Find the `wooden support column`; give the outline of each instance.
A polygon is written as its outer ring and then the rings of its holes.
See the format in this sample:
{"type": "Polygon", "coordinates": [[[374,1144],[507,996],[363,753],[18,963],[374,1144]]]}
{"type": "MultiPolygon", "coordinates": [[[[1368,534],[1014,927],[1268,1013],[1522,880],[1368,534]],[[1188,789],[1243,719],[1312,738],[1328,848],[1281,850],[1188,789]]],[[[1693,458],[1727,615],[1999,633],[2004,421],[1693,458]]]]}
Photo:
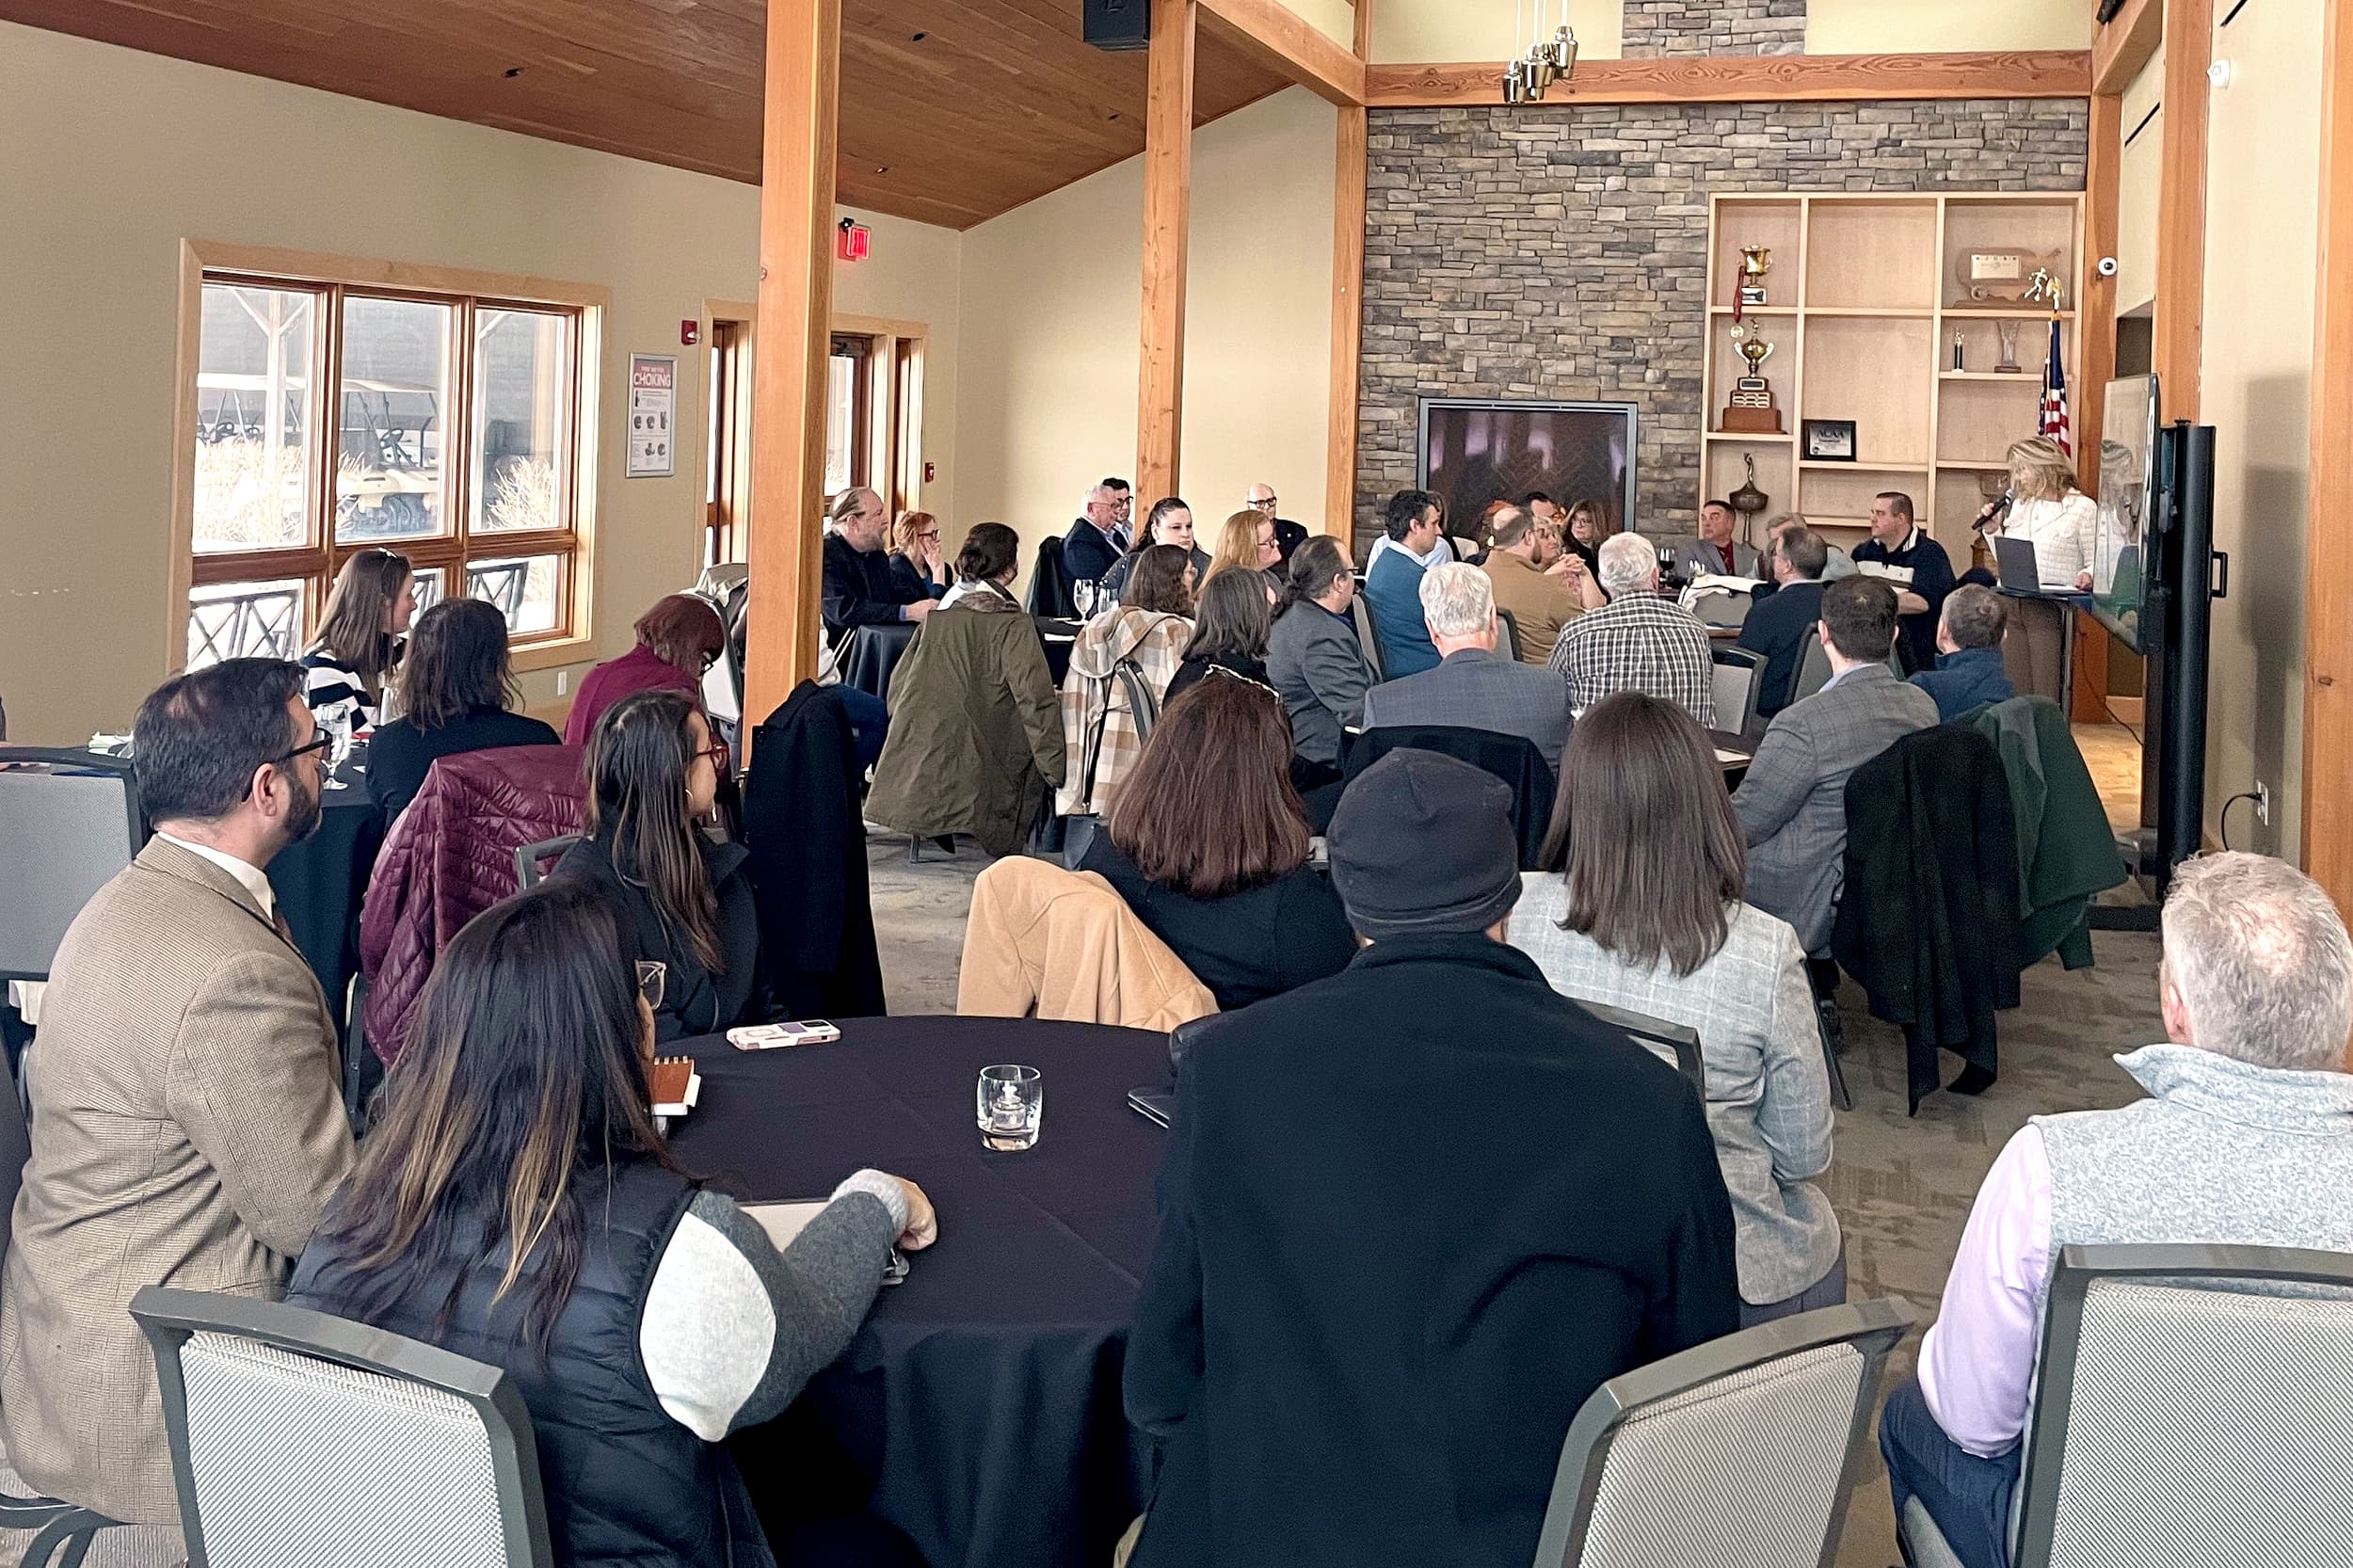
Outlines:
{"type": "Polygon", "coordinates": [[[824,417],[832,285],[840,0],[769,0],[767,17],[758,330],[755,335],[745,705],[746,728],[759,723],[816,668],[820,621],[824,417]]]}
{"type": "MultiPolygon", "coordinates": [[[[1355,487],[1368,168],[1368,113],[1361,104],[1341,105],[1337,113],[1330,381],[1328,421],[1325,533],[1347,542],[1353,537],[1355,487]]],[[[1354,0],[1353,54],[1361,63],[1369,55],[1373,0],[1354,0]]]]}
{"type": "Polygon", "coordinates": [[[2353,262],[2353,0],[2329,0],[2324,33],[2316,310],[2311,428],[2311,472],[2307,528],[2304,731],[2302,738],[2302,848],[2306,869],[2329,890],[2341,911],[2353,920],[2353,302],[2344,283],[2353,262]]]}
{"type": "Polygon", "coordinates": [[[1180,467],[1192,145],[1197,28],[1196,0],[1152,0],[1144,167],[1142,326],[1136,493],[1142,508],[1176,492],[1180,467]]]}
{"type": "Polygon", "coordinates": [[[2089,101],[2089,111],[2082,297],[2077,301],[2079,362],[2073,369],[2078,388],[2075,442],[2078,477],[2086,492],[2096,494],[2105,383],[2114,376],[2117,341],[2114,277],[2101,277],[2097,264],[2102,258],[2117,255],[2119,241],[2120,172],[2122,139],[2121,94],[2096,94],[2089,101]]]}
{"type": "Polygon", "coordinates": [[[2163,109],[2153,318],[2153,367],[2160,378],[2161,417],[2168,422],[2199,418],[2202,336],[2209,96],[2206,74],[2211,59],[2214,0],[2165,0],[2163,109]]]}

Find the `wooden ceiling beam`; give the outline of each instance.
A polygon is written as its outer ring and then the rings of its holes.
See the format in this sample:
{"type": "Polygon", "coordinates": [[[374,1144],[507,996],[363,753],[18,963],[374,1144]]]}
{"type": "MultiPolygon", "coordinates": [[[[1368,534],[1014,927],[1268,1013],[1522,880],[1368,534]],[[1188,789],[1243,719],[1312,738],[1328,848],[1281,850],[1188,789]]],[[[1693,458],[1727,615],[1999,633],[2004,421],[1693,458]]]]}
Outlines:
{"type": "Polygon", "coordinates": [[[2099,26],[2092,46],[2093,89],[2100,94],[2121,94],[2152,58],[2164,35],[2164,0],[2128,0],[2113,19],[2099,26]]]}
{"type": "MultiPolygon", "coordinates": [[[[2091,92],[2090,55],[2081,50],[1908,55],[1754,56],[1700,56],[1579,60],[1573,78],[1554,85],[1545,100],[1550,104],[2085,97],[2091,92]]],[[[1365,102],[1373,108],[1501,104],[1503,62],[1375,65],[1368,69],[1365,102]]]]}
{"type": "Polygon", "coordinates": [[[1203,24],[1258,64],[1347,109],[1365,103],[1367,66],[1361,58],[1280,0],[1199,0],[1203,24]]]}

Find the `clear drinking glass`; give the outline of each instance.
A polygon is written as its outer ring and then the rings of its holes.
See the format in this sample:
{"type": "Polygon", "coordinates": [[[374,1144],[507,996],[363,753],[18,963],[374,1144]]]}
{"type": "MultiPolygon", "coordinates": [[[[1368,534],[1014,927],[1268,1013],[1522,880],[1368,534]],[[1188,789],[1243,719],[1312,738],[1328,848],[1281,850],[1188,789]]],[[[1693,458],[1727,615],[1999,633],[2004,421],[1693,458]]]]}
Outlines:
{"type": "Polygon", "coordinates": [[[1096,580],[1080,580],[1073,584],[1073,600],[1079,619],[1082,621],[1091,618],[1096,595],[1097,584],[1096,580]]]}
{"type": "Polygon", "coordinates": [[[986,1147],[1000,1151],[1018,1151],[1032,1147],[1039,1138],[1043,1109],[1042,1074],[1033,1067],[1008,1064],[986,1067],[980,1072],[977,1087],[977,1123],[986,1147]]]}

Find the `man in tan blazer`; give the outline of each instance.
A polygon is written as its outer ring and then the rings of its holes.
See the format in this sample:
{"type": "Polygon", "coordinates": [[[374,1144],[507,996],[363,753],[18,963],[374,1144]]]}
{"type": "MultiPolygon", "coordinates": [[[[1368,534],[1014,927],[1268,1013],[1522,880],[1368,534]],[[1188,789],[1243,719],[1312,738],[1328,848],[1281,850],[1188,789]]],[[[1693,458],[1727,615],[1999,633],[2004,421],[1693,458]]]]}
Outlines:
{"type": "Polygon", "coordinates": [[[12,1465],[36,1489],[128,1522],[175,1524],[178,1514],[153,1361],[126,1304],[147,1284],[275,1298],[353,1156],[339,1096],[335,1030],[325,997],[277,917],[264,868],[278,851],[317,826],[325,742],[300,698],[301,673],[292,663],[234,660],[168,681],[143,703],[134,728],[136,778],[157,837],[80,912],[59,947],[27,1067],[31,1144],[0,1288],[0,1416],[12,1465]]]}

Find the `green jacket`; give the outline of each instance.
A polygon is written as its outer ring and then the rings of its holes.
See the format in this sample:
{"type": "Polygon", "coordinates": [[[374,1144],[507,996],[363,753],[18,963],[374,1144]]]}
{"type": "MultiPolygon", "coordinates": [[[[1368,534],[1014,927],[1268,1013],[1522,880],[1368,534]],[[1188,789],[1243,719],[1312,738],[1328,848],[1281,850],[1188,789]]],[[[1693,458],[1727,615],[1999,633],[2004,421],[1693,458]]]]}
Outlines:
{"type": "Polygon", "coordinates": [[[930,614],[893,672],[888,700],[891,723],[863,814],[871,821],[900,832],[927,837],[953,834],[971,836],[991,855],[1004,856],[1020,850],[1047,795],[1064,771],[1064,748],[1057,694],[1035,623],[1008,595],[982,590],[930,614]]]}
{"type": "Polygon", "coordinates": [[[2128,872],[2116,850],[2113,830],[2060,705],[2042,696],[2023,696],[1983,708],[1964,719],[1995,744],[2010,790],[2021,861],[2021,910],[2019,953],[2022,968],[2057,950],[2067,968],[2089,968],[2093,958],[2084,917],[2091,896],[2126,880],[2128,872]]]}

